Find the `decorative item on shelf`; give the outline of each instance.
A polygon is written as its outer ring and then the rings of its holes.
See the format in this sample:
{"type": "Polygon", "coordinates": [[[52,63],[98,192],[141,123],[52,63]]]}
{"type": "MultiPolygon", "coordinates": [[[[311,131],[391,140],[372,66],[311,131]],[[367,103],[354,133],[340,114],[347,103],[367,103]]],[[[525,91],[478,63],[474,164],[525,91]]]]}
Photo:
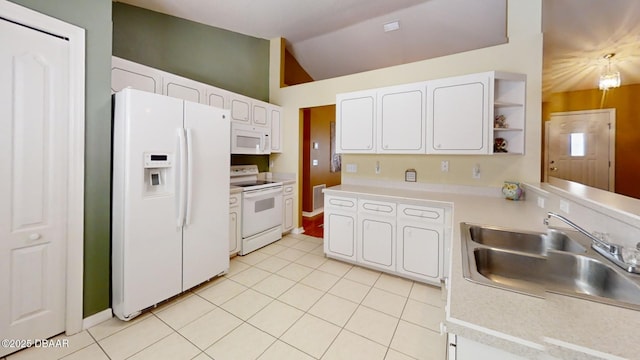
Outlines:
{"type": "Polygon", "coordinates": [[[505,199],[510,200],[518,201],[524,199],[524,191],[519,182],[509,181],[505,181],[502,188],[502,192],[505,197],[505,199]]]}
{"type": "Polygon", "coordinates": [[[405,172],[405,181],[408,182],[416,182],[417,180],[417,173],[415,169],[407,169],[405,172]]]}
{"type": "Polygon", "coordinates": [[[508,128],[509,126],[507,122],[506,121],[506,117],[503,115],[497,115],[494,120],[494,128],[508,128]]]}
{"type": "Polygon", "coordinates": [[[508,152],[507,148],[508,144],[506,140],[503,138],[498,137],[494,139],[494,150],[493,148],[494,153],[506,153],[508,152]]]}

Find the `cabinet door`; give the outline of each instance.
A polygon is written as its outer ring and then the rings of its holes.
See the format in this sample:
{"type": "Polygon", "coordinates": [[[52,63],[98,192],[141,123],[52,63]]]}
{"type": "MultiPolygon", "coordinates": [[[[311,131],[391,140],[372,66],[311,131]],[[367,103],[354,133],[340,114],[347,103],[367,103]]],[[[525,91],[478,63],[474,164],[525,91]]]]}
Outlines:
{"type": "Polygon", "coordinates": [[[130,87],[139,90],[154,93],[161,93],[161,71],[156,69],[116,57],[112,57],[111,84],[112,94],[125,88],[130,87]]]}
{"type": "Polygon", "coordinates": [[[425,153],[425,125],[426,121],[425,106],[426,83],[421,83],[382,89],[378,91],[378,115],[379,123],[377,148],[379,153],[425,153]]]}
{"type": "Polygon", "coordinates": [[[490,98],[489,75],[485,73],[466,76],[436,80],[428,82],[427,89],[427,153],[453,154],[488,154],[492,149],[489,143],[489,109],[492,101],[490,98]]]}
{"type": "Polygon", "coordinates": [[[394,249],[395,239],[395,219],[365,217],[359,221],[358,256],[358,260],[367,264],[386,269],[395,270],[395,265],[394,257],[395,253],[394,249]]]}
{"type": "Polygon", "coordinates": [[[254,101],[252,104],[252,121],[253,125],[260,126],[269,127],[270,125],[268,114],[268,110],[269,104],[262,102],[254,101]]]}
{"type": "Polygon", "coordinates": [[[355,260],[355,218],[353,215],[342,213],[337,213],[325,213],[325,231],[328,235],[326,241],[328,248],[328,252],[343,257],[355,260]]]}
{"type": "Polygon", "coordinates": [[[271,153],[278,153],[282,152],[282,136],[283,128],[281,122],[281,108],[277,106],[272,105],[269,109],[269,113],[271,122],[271,153]]]}
{"type": "Polygon", "coordinates": [[[207,104],[207,100],[205,97],[205,85],[201,83],[175,75],[167,73],[163,73],[163,94],[168,96],[193,102],[207,104]]]}
{"type": "Polygon", "coordinates": [[[284,204],[283,209],[284,214],[283,215],[283,232],[285,232],[290,230],[294,228],[293,221],[294,216],[293,209],[293,196],[288,196],[283,199],[284,204]]]}
{"type": "Polygon", "coordinates": [[[441,275],[442,260],[441,257],[443,242],[443,227],[414,224],[408,224],[402,223],[398,225],[398,240],[397,253],[398,259],[397,271],[412,276],[421,278],[427,280],[432,280],[438,283],[441,275]]]}
{"type": "Polygon", "coordinates": [[[357,93],[339,94],[336,98],[337,102],[336,107],[336,146],[337,152],[346,153],[372,153],[376,152],[375,143],[375,97],[376,93],[371,91],[357,93]]]}
{"type": "Polygon", "coordinates": [[[207,104],[211,106],[217,107],[219,108],[228,109],[229,95],[226,91],[216,88],[212,86],[207,86],[206,90],[207,98],[207,104]]]}
{"type": "Polygon", "coordinates": [[[250,123],[251,107],[251,102],[249,98],[242,96],[233,94],[235,95],[230,96],[230,106],[231,120],[240,122],[245,123],[250,123]]]}

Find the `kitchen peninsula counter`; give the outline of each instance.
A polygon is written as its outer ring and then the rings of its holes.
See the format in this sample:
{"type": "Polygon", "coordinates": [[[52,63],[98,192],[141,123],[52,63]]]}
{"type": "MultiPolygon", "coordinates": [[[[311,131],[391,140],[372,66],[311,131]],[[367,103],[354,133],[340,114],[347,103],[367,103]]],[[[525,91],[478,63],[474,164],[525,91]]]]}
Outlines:
{"type": "Polygon", "coordinates": [[[474,283],[463,278],[460,227],[461,222],[500,226],[514,229],[547,232],[543,221],[549,208],[538,207],[537,198],[542,196],[548,204],[557,202],[556,195],[548,192],[537,186],[528,187],[529,199],[522,201],[508,201],[499,196],[499,189],[473,189],[469,187],[422,186],[418,184],[414,190],[401,183],[394,187],[345,184],[326,189],[325,193],[336,195],[344,194],[371,195],[404,199],[436,201],[453,204],[452,233],[449,257],[449,269],[446,324],[448,332],[528,358],[537,359],[548,359],[548,354],[560,358],[617,358],[637,358],[640,353],[640,345],[636,340],[637,326],[640,322],[640,311],[633,310],[565,296],[547,293],[544,299],[474,283]]]}

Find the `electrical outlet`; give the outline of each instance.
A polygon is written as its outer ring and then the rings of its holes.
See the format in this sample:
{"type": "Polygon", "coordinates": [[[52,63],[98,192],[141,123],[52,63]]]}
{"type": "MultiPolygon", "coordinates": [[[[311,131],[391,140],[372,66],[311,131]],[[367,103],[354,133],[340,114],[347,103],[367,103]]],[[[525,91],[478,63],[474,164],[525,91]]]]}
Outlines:
{"type": "Polygon", "coordinates": [[[570,211],[570,207],[569,202],[564,200],[560,200],[560,210],[568,214],[570,211]]]}
{"type": "Polygon", "coordinates": [[[349,173],[357,173],[357,164],[346,164],[346,172],[349,173]]]}
{"type": "Polygon", "coordinates": [[[544,210],[545,206],[545,198],[538,196],[537,199],[537,203],[538,207],[543,208],[544,210]]]}
{"type": "Polygon", "coordinates": [[[375,170],[375,174],[380,174],[381,170],[380,163],[379,161],[376,161],[375,170]]]}
{"type": "Polygon", "coordinates": [[[441,161],[441,172],[448,172],[449,170],[449,162],[445,160],[446,161],[441,161]]]}
{"type": "Polygon", "coordinates": [[[472,169],[472,178],[477,179],[481,178],[480,177],[480,166],[479,164],[475,164],[472,169]]]}

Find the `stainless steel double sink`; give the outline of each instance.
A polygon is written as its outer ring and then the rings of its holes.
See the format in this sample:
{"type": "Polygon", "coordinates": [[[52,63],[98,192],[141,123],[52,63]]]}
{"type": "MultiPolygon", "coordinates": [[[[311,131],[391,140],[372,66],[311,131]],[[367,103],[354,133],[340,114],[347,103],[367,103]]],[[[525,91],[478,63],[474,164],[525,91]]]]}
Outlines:
{"type": "Polygon", "coordinates": [[[578,232],[553,229],[549,229],[547,233],[531,232],[498,227],[465,223],[461,223],[463,274],[466,279],[481,284],[544,298],[546,291],[633,309],[640,310],[640,275],[628,273],[614,266],[590,248],[590,240],[578,232]]]}

